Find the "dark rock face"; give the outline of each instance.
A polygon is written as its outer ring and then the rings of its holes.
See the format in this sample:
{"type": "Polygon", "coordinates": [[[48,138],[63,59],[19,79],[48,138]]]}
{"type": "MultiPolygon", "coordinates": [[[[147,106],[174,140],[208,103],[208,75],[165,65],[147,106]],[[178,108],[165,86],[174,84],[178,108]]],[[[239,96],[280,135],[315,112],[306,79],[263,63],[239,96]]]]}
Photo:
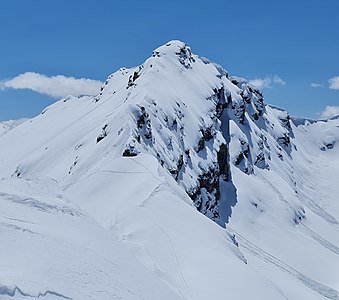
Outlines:
{"type": "Polygon", "coordinates": [[[326,143],[326,148],[329,149],[333,149],[334,145],[334,143],[328,143],[327,145],[326,143]]]}
{"type": "Polygon", "coordinates": [[[191,49],[185,45],[184,47],[180,48],[180,49],[176,54],[178,57],[181,64],[187,69],[188,69],[192,68],[191,63],[195,62],[195,60],[193,56],[192,57],[191,49]]]}
{"type": "Polygon", "coordinates": [[[209,140],[213,139],[212,129],[213,128],[209,127],[208,128],[200,130],[202,136],[198,143],[197,148],[197,152],[201,151],[204,147],[205,146],[205,142],[209,141],[209,140]]]}
{"type": "MultiPolygon", "coordinates": [[[[184,123],[185,117],[185,104],[177,102],[173,107],[173,114],[169,118],[169,112],[160,114],[161,108],[155,105],[135,106],[133,112],[136,128],[134,135],[135,144],[131,143],[127,146],[122,154],[124,156],[136,156],[139,152],[139,146],[151,146],[160,164],[170,172],[176,181],[181,182],[182,176],[191,166],[191,155],[199,156],[203,163],[206,159],[205,154],[209,151],[213,151],[213,158],[207,169],[203,168],[200,169],[195,186],[186,189],[187,193],[191,198],[198,210],[223,226],[227,220],[220,220],[219,206],[221,201],[226,201],[221,198],[221,192],[220,181],[227,183],[231,186],[230,190],[235,191],[230,174],[230,157],[227,144],[218,142],[218,135],[229,136],[229,132],[221,132],[221,117],[224,111],[228,109],[228,105],[232,101],[230,93],[225,91],[224,87],[214,88],[212,96],[206,98],[206,101],[212,101],[214,106],[207,117],[210,122],[202,125],[196,135],[200,136],[194,149],[185,144],[185,135],[186,135],[184,123]],[[156,148],[157,142],[155,139],[157,135],[153,135],[152,122],[160,124],[161,129],[172,132],[166,142],[166,147],[162,149],[156,148]],[[168,161],[168,152],[165,151],[170,151],[173,157],[171,162],[168,161]],[[218,144],[217,148],[213,149],[214,144],[218,144]],[[175,152],[179,155],[173,156],[175,152]],[[152,118],[156,118],[154,122],[152,118]]],[[[231,206],[235,205],[235,196],[232,196],[233,201],[228,201],[230,206],[228,218],[231,213],[231,206]]],[[[223,122],[229,122],[229,120],[223,120],[223,122]]],[[[226,194],[222,197],[228,197],[226,194]]],[[[182,52],[179,56],[183,56],[182,52]]],[[[246,153],[248,156],[248,149],[246,153]]]]}
{"type": "Polygon", "coordinates": [[[152,130],[151,121],[149,117],[149,115],[146,111],[145,107],[140,107],[140,113],[139,117],[137,121],[137,126],[139,130],[141,136],[143,136],[147,139],[152,139],[152,130]]]}
{"type": "Polygon", "coordinates": [[[289,135],[290,134],[286,133],[282,136],[277,138],[277,142],[279,146],[281,146],[282,150],[283,148],[287,154],[290,155],[292,150],[291,140],[289,135]]]}
{"type": "Polygon", "coordinates": [[[220,148],[217,154],[217,158],[219,170],[219,175],[223,175],[223,180],[228,181],[229,178],[228,177],[229,168],[228,163],[228,153],[227,146],[226,144],[222,144],[221,143],[220,148]]]}
{"type": "Polygon", "coordinates": [[[178,180],[179,174],[179,173],[181,170],[184,164],[184,156],[181,154],[177,163],[177,167],[178,168],[174,169],[168,171],[174,176],[176,180],[178,180]]]}
{"type": "Polygon", "coordinates": [[[130,148],[129,149],[125,149],[124,153],[123,151],[123,156],[128,157],[132,157],[137,156],[137,153],[133,150],[135,149],[130,148]]]}
{"type": "Polygon", "coordinates": [[[127,89],[128,89],[136,85],[135,81],[140,77],[140,71],[142,70],[143,66],[140,66],[138,70],[139,71],[134,71],[134,73],[129,77],[128,82],[126,88],[127,89]]]}
{"type": "Polygon", "coordinates": [[[77,164],[79,159],[79,155],[78,157],[77,155],[74,161],[71,166],[70,166],[68,174],[69,173],[70,175],[73,169],[77,164]]]}
{"type": "Polygon", "coordinates": [[[280,145],[284,147],[285,148],[289,146],[290,144],[290,136],[289,138],[288,134],[284,134],[284,135],[278,138],[277,141],[279,144],[280,145]]]}
{"type": "Polygon", "coordinates": [[[263,152],[260,152],[257,156],[254,164],[258,167],[262,169],[269,169],[269,166],[265,159],[265,156],[263,152]]]}
{"type": "Polygon", "coordinates": [[[232,109],[234,110],[234,114],[237,118],[240,124],[244,124],[246,110],[252,118],[253,121],[258,121],[265,111],[265,105],[262,93],[257,89],[250,85],[245,79],[237,77],[231,77],[231,82],[235,85],[240,89],[240,95],[243,101],[239,101],[232,104],[232,109]]]}
{"type": "MultiPolygon", "coordinates": [[[[180,184],[184,184],[182,176],[192,167],[191,162],[192,155],[199,158],[204,165],[207,153],[213,153],[208,166],[195,171],[198,176],[194,186],[186,187],[186,192],[191,198],[198,210],[223,226],[230,216],[233,207],[236,203],[236,189],[233,184],[230,171],[231,162],[246,174],[252,174],[255,166],[262,169],[269,169],[268,161],[270,157],[267,153],[269,146],[265,136],[260,136],[256,152],[252,154],[253,142],[249,136],[245,139],[239,139],[241,151],[231,161],[228,146],[230,140],[229,123],[232,117],[239,126],[248,126],[246,119],[246,113],[255,122],[263,124],[263,116],[266,110],[261,92],[253,87],[241,78],[232,78],[232,83],[239,88],[238,99],[232,99],[231,93],[222,85],[213,89],[213,93],[205,99],[214,105],[206,117],[207,122],[203,122],[198,132],[189,134],[195,134],[199,137],[193,149],[185,144],[185,114],[186,104],[176,101],[172,112],[163,112],[160,107],[155,104],[155,99],[150,105],[136,106],[133,112],[137,129],[134,135],[135,144],[131,143],[123,152],[123,156],[136,156],[139,151],[137,145],[151,147],[160,164],[170,172],[175,180],[180,184]],[[156,126],[171,133],[162,149],[157,146],[156,136],[152,131],[159,130],[151,127],[156,126]],[[227,215],[222,221],[219,209],[221,202],[228,203],[222,207],[228,207],[227,215]],[[227,142],[219,142],[220,136],[227,142]],[[228,192],[221,192],[225,188],[228,192]],[[224,111],[228,117],[225,118],[224,111]]],[[[181,64],[186,68],[191,68],[194,60],[189,48],[183,46],[176,54],[181,64]]],[[[289,144],[289,137],[287,133],[277,141],[287,148],[289,144]]],[[[134,72],[130,77],[129,81],[131,86],[139,77],[138,72],[134,72]]],[[[154,56],[161,56],[161,53],[154,53],[154,56]]],[[[289,120],[283,123],[288,127],[289,120]]]]}
{"type": "Polygon", "coordinates": [[[306,218],[305,211],[303,208],[301,208],[297,211],[296,209],[294,212],[294,216],[293,220],[296,225],[303,221],[306,218]]]}
{"type": "Polygon", "coordinates": [[[102,131],[98,136],[96,140],[97,144],[98,143],[102,140],[108,135],[107,130],[108,125],[106,124],[102,127],[102,131]]]}
{"type": "Polygon", "coordinates": [[[195,205],[198,210],[204,214],[208,216],[213,220],[217,220],[220,217],[218,205],[219,195],[220,197],[219,184],[219,172],[217,167],[214,169],[212,168],[206,172],[200,175],[198,181],[198,185],[196,189],[193,193],[188,193],[195,205]]]}
{"type": "MultiPolygon", "coordinates": [[[[261,138],[258,142],[258,147],[259,151],[257,155],[256,156],[254,163],[258,168],[270,170],[269,165],[267,161],[266,162],[265,147],[267,147],[269,151],[270,148],[268,144],[267,145],[267,140],[265,136],[261,136],[260,138],[261,138]]],[[[270,160],[270,156],[268,156],[269,161],[270,160]]]]}
{"type": "Polygon", "coordinates": [[[281,125],[286,129],[289,130],[291,130],[291,126],[290,121],[291,123],[291,119],[290,115],[287,114],[285,118],[280,118],[281,125]]]}
{"type": "MultiPolygon", "coordinates": [[[[237,77],[229,77],[226,71],[216,67],[216,76],[221,81],[216,81],[215,85],[208,90],[209,95],[200,100],[208,101],[203,106],[206,110],[204,115],[195,120],[189,113],[192,108],[179,97],[167,100],[166,105],[162,106],[162,99],[154,99],[150,93],[142,103],[137,103],[131,107],[132,118],[135,123],[131,132],[131,136],[122,152],[122,156],[134,156],[145,150],[157,158],[159,162],[187,192],[198,210],[222,226],[227,222],[237,201],[237,192],[232,180],[231,163],[245,174],[251,175],[258,169],[270,170],[271,153],[273,148],[278,157],[283,160],[285,154],[291,154],[293,134],[289,115],[283,111],[279,113],[280,119],[280,124],[271,124],[267,116],[267,112],[262,93],[244,79],[237,77]],[[276,145],[264,135],[274,131],[274,125],[279,126],[278,132],[280,136],[272,135],[276,141],[276,145]],[[234,135],[233,128],[239,131],[239,135],[234,135]],[[190,123],[193,120],[197,122],[193,127],[190,123]],[[220,206],[228,212],[220,212],[220,206]],[[230,153],[230,148],[234,151],[239,153],[230,153]],[[232,82],[226,82],[225,77],[232,82]],[[229,84],[235,85],[230,88],[229,84]],[[233,125],[231,133],[230,126],[233,125]]],[[[195,66],[197,58],[186,45],[180,44],[178,48],[174,45],[169,44],[165,46],[174,48],[174,57],[180,64],[180,72],[186,76],[195,66]]],[[[135,87],[138,82],[142,85],[142,78],[149,70],[142,66],[129,74],[127,89],[135,87]]],[[[156,61],[161,61],[168,53],[162,48],[153,52],[154,62],[150,68],[156,69],[156,61]]],[[[106,127],[103,131],[98,141],[105,137],[106,127]]]]}
{"type": "Polygon", "coordinates": [[[322,151],[330,150],[333,149],[336,143],[336,141],[334,140],[330,141],[328,141],[324,143],[325,145],[320,148],[322,151]]]}
{"type": "Polygon", "coordinates": [[[233,105],[232,108],[234,112],[234,114],[238,120],[240,124],[244,124],[245,116],[245,104],[244,102],[240,102],[240,103],[233,105]]]}

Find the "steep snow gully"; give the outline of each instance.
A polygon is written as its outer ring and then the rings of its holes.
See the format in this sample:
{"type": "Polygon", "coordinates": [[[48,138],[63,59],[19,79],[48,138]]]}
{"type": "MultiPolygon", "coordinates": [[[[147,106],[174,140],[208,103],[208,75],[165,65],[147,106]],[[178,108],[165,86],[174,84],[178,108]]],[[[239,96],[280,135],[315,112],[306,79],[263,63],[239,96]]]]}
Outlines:
{"type": "Polygon", "coordinates": [[[99,94],[94,96],[67,97],[46,108],[40,115],[24,122],[3,123],[0,135],[0,228],[0,295],[1,299],[206,299],[339,299],[339,185],[339,118],[313,120],[291,117],[285,110],[265,104],[262,92],[243,78],[231,76],[222,67],[192,53],[190,47],[179,41],[171,41],[153,51],[152,55],[141,65],[130,69],[122,68],[108,77],[99,94]]]}

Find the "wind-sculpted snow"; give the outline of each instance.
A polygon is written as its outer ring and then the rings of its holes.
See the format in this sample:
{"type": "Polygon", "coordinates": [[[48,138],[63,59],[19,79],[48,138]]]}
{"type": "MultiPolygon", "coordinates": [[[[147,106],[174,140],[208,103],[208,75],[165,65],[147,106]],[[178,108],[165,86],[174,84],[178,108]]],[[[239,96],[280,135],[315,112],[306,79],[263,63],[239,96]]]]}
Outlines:
{"type": "Polygon", "coordinates": [[[171,288],[185,299],[217,299],[222,295],[226,294],[235,299],[245,299],[251,294],[255,295],[252,299],[263,299],[267,294],[276,299],[284,299],[275,291],[275,287],[264,278],[257,274],[254,267],[246,265],[247,261],[230,236],[219,226],[196,211],[192,205],[191,200],[168,173],[164,171],[155,159],[148,155],[138,155],[137,157],[116,159],[102,169],[98,170],[78,183],[67,189],[68,196],[79,201],[80,205],[106,228],[111,230],[117,241],[124,246],[150,270],[156,274],[171,288]],[[244,290],[239,282],[246,282],[247,288],[244,290]]]}
{"type": "MultiPolygon", "coordinates": [[[[338,184],[339,170],[339,119],[313,120],[291,117],[285,110],[265,104],[262,92],[240,77],[232,76],[220,66],[194,54],[188,46],[179,41],[172,41],[155,50],[142,65],[130,69],[122,68],[108,77],[100,93],[94,97],[67,97],[46,108],[40,115],[11,130],[0,138],[0,177],[13,177],[13,182],[38,177],[51,177],[62,191],[42,202],[34,193],[20,195],[19,190],[11,191],[1,190],[0,196],[15,210],[33,211],[42,217],[52,215],[51,224],[63,224],[62,220],[67,219],[71,224],[93,218],[106,238],[88,236],[88,232],[80,231],[78,236],[84,236],[99,249],[118,244],[127,252],[122,260],[137,259],[165,291],[184,299],[220,299],[226,295],[233,299],[337,299],[339,287],[339,226],[338,184]]],[[[31,244],[42,235],[55,237],[54,231],[45,233],[29,223],[13,220],[26,220],[14,213],[1,223],[3,229],[17,233],[13,240],[26,236],[22,242],[31,244]]],[[[72,291],[78,291],[73,282],[68,281],[67,290],[52,287],[26,288],[23,280],[2,281],[0,276],[0,283],[13,292],[16,288],[33,295],[53,290],[69,298],[72,291]]],[[[104,279],[90,266],[84,264],[85,281],[113,293],[108,287],[117,277],[104,279]]],[[[49,271],[47,262],[41,273],[67,275],[67,268],[49,271]]],[[[147,281],[144,289],[136,297],[149,299],[147,281]]],[[[44,182],[30,190],[45,191],[44,182]]],[[[73,228],[60,235],[75,237],[73,228]]],[[[67,246],[62,253],[74,253],[75,249],[67,246]]],[[[97,259],[82,254],[83,262],[97,259]]],[[[7,247],[19,248],[23,245],[17,242],[7,247]]],[[[121,290],[130,290],[123,283],[121,290]]],[[[98,296],[94,299],[105,299],[105,296],[98,296]]],[[[97,263],[106,265],[100,258],[97,263]]],[[[86,253],[81,245],[80,253],[86,253]]]]}
{"type": "Polygon", "coordinates": [[[51,180],[10,179],[0,181],[0,200],[1,204],[0,219],[0,299],[7,299],[146,299],[180,299],[176,294],[170,291],[161,282],[130,255],[126,255],[107,231],[96,222],[81,211],[81,209],[63,198],[55,182],[51,180]]]}

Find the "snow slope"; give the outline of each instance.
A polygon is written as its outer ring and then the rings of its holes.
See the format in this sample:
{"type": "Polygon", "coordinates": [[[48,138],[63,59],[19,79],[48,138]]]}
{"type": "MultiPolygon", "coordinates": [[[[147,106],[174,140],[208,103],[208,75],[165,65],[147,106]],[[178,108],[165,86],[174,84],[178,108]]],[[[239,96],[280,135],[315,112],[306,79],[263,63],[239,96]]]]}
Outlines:
{"type": "Polygon", "coordinates": [[[41,114],[9,132],[0,138],[0,177],[26,178],[47,177],[54,179],[64,195],[99,223],[105,233],[110,235],[113,244],[117,243],[141,263],[172,292],[185,299],[219,299],[226,295],[234,299],[338,299],[339,279],[338,188],[336,184],[339,170],[339,119],[316,121],[292,118],[286,111],[264,104],[262,93],[244,79],[230,76],[222,67],[193,54],[188,46],[178,41],[172,41],[160,47],[140,66],[130,69],[122,68],[107,79],[100,94],[95,97],[67,97],[46,108],[41,114]]]}
{"type": "Polygon", "coordinates": [[[287,156],[282,160],[270,160],[270,170],[256,170],[256,176],[250,178],[234,169],[235,184],[238,189],[238,202],[227,229],[238,237],[240,246],[244,253],[251,252],[260,260],[270,262],[294,276],[301,282],[326,298],[333,299],[338,299],[339,266],[338,203],[339,188],[336,181],[339,175],[339,151],[337,147],[329,145],[328,141],[334,142],[339,140],[339,120],[329,120],[310,123],[309,121],[297,126],[291,121],[292,131],[294,135],[291,156],[287,156]],[[246,213],[246,220],[241,217],[246,213]]]}
{"type": "Polygon", "coordinates": [[[1,202],[0,223],[0,238],[1,242],[0,253],[0,299],[30,299],[34,298],[51,299],[180,299],[176,294],[167,289],[154,274],[148,271],[130,255],[126,254],[107,231],[78,207],[63,197],[62,192],[53,180],[49,179],[40,180],[36,179],[3,179],[0,183],[0,198],[1,202]]]}
{"type": "Polygon", "coordinates": [[[9,131],[22,123],[23,123],[29,119],[19,119],[17,120],[12,120],[0,122],[0,136],[4,135],[5,134],[9,131]]]}

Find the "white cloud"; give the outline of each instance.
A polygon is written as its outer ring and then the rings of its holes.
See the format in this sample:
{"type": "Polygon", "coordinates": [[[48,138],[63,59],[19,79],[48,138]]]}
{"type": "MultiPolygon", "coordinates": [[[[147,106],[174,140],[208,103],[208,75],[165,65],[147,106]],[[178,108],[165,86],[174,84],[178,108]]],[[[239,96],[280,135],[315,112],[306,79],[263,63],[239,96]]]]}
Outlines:
{"type": "Polygon", "coordinates": [[[249,83],[255,86],[260,89],[268,88],[272,88],[275,85],[285,86],[286,84],[286,82],[281,78],[277,75],[272,76],[274,77],[268,77],[261,79],[260,78],[254,79],[249,81],[249,83]]]}
{"type": "Polygon", "coordinates": [[[37,73],[31,72],[26,72],[15,77],[11,79],[0,82],[0,89],[29,89],[39,93],[48,95],[54,98],[60,98],[64,97],[68,95],[72,95],[76,96],[89,94],[93,95],[97,94],[100,90],[102,83],[101,81],[83,78],[77,79],[73,77],[66,77],[62,75],[53,76],[49,77],[45,75],[37,73]]]}
{"type": "Polygon", "coordinates": [[[311,83],[310,85],[312,86],[310,87],[317,88],[323,87],[323,85],[319,83],[311,83]]]}
{"type": "Polygon", "coordinates": [[[249,83],[255,86],[260,89],[267,88],[269,88],[271,83],[271,80],[267,78],[263,79],[254,79],[249,81],[249,83]]]}
{"type": "Polygon", "coordinates": [[[324,118],[328,118],[332,117],[336,115],[339,115],[339,106],[326,106],[325,110],[321,113],[321,117],[324,118]]]}
{"type": "Polygon", "coordinates": [[[273,83],[276,84],[283,86],[287,85],[286,84],[286,82],[277,75],[274,75],[274,76],[272,80],[273,83]]]}
{"type": "Polygon", "coordinates": [[[330,79],[329,80],[329,88],[332,89],[339,90],[339,76],[336,76],[330,79]]]}

